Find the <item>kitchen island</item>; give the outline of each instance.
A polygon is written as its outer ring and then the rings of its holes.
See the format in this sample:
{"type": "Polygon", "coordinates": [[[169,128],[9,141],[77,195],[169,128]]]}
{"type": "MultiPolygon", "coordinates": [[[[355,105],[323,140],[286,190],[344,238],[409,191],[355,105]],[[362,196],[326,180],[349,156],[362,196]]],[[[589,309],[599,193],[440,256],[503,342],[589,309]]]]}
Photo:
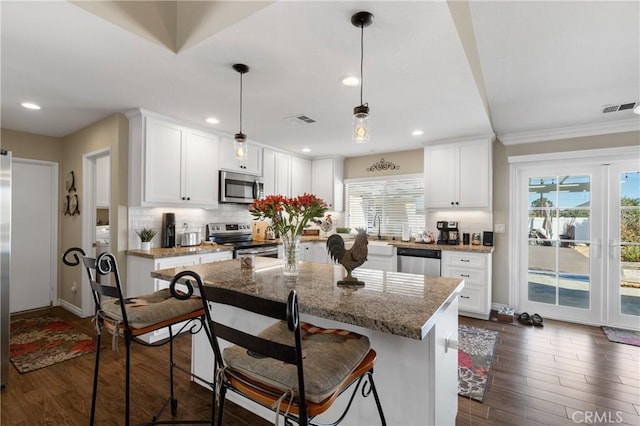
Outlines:
{"type": "MultiPolygon", "coordinates": [[[[284,278],[282,271],[282,260],[257,257],[255,272],[241,272],[239,260],[234,260],[154,271],[150,274],[155,278],[169,281],[179,272],[188,269],[200,274],[205,284],[260,296],[266,299],[285,301],[290,290],[297,289],[301,319],[326,328],[343,328],[368,336],[377,355],[374,377],[388,425],[454,425],[457,412],[457,336],[458,295],[465,283],[461,279],[359,269],[353,274],[366,283],[363,287],[339,287],[335,283],[347,276],[342,266],[305,262],[300,263],[300,274],[296,279],[284,278]]],[[[209,379],[213,377],[213,355],[205,336],[201,333],[193,338],[192,369],[194,374],[209,379]]],[[[371,425],[380,424],[373,398],[357,397],[343,425],[371,425]]],[[[213,308],[218,318],[227,318],[229,323],[260,330],[271,324],[258,317],[235,314],[227,307],[216,304],[213,308]]],[[[268,410],[231,394],[229,399],[268,419],[274,418],[268,410]]],[[[331,410],[319,417],[317,421],[333,421],[347,402],[346,395],[336,402],[331,410]]]]}

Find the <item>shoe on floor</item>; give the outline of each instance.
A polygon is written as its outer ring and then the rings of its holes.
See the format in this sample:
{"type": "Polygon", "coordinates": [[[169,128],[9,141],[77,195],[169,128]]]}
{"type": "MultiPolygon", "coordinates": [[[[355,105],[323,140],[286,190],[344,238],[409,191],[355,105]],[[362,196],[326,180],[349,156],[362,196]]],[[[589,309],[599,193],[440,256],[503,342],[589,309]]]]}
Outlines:
{"type": "Polygon", "coordinates": [[[532,319],[531,318],[527,312],[522,312],[518,317],[518,321],[523,324],[526,325],[532,325],[533,323],[532,319]]]}
{"type": "Polygon", "coordinates": [[[543,326],[543,319],[539,314],[535,313],[531,316],[531,320],[534,326],[544,327],[543,326]]]}

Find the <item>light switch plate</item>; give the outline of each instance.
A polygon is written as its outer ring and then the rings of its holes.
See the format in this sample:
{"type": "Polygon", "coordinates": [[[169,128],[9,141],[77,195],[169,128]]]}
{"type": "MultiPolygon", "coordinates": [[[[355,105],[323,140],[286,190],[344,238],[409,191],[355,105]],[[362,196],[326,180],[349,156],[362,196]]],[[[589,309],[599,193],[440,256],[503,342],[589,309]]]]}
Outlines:
{"type": "Polygon", "coordinates": [[[505,233],[505,224],[495,224],[494,227],[494,232],[499,233],[505,233]]]}

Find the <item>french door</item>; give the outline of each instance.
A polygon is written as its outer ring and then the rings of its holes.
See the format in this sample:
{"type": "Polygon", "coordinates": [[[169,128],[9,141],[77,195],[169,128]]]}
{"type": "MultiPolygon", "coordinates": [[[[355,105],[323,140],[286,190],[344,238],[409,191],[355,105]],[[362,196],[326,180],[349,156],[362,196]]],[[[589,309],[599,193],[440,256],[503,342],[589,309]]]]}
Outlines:
{"type": "Polygon", "coordinates": [[[554,318],[599,325],[604,324],[640,329],[640,169],[638,160],[615,160],[605,162],[598,158],[573,161],[538,161],[517,165],[514,175],[516,204],[514,228],[516,232],[514,266],[516,304],[520,312],[538,313],[554,318]]]}

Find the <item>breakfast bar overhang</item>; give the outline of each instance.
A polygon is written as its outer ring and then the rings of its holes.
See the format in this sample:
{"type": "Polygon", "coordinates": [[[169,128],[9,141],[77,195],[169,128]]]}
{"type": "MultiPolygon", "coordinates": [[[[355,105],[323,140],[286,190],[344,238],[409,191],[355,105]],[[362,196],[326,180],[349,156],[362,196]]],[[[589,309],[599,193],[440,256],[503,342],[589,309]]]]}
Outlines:
{"type": "MultiPolygon", "coordinates": [[[[301,319],[326,328],[343,328],[368,336],[378,355],[375,366],[375,381],[388,424],[413,426],[454,424],[457,411],[457,382],[458,296],[465,283],[459,279],[362,269],[357,269],[353,274],[366,284],[360,287],[346,287],[335,284],[347,275],[342,266],[300,262],[300,273],[296,278],[284,277],[281,259],[257,257],[255,271],[241,271],[240,261],[236,259],[181,268],[171,268],[152,272],[152,277],[169,282],[180,271],[190,270],[199,274],[206,285],[224,288],[273,300],[285,301],[290,290],[295,289],[298,294],[301,319]]],[[[203,332],[193,337],[192,358],[192,373],[209,380],[213,377],[213,354],[203,332]]],[[[374,425],[380,423],[373,398],[357,398],[342,425],[374,425]]],[[[234,315],[227,306],[213,305],[218,319],[222,315],[231,324],[242,325],[260,330],[272,324],[259,317],[234,315]]],[[[273,420],[272,412],[235,395],[229,395],[229,399],[266,419],[273,420]]],[[[316,421],[334,421],[349,400],[344,394],[328,412],[318,417],[316,421]]]]}

